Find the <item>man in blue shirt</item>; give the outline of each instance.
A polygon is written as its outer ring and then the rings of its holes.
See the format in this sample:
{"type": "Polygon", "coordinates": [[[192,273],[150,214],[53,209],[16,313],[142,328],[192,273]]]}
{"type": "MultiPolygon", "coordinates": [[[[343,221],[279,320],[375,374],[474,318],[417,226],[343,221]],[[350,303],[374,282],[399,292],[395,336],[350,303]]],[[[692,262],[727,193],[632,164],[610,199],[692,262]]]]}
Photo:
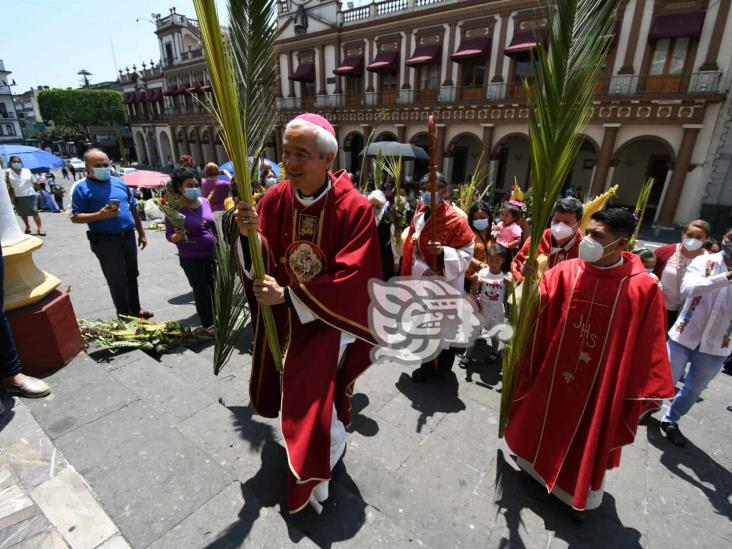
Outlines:
{"type": "Polygon", "coordinates": [[[72,195],[71,222],[88,224],[89,229],[87,233],[91,249],[98,259],[110,290],[117,314],[137,317],[150,318],[154,314],[141,309],[139,301],[137,251],[134,232],[136,228],[138,235],[137,242],[142,250],[146,247],[147,242],[137,208],[137,203],[131,192],[122,179],[111,176],[110,162],[108,157],[101,149],[90,149],[83,155],[86,165],[87,177],[76,183],[72,195]]]}

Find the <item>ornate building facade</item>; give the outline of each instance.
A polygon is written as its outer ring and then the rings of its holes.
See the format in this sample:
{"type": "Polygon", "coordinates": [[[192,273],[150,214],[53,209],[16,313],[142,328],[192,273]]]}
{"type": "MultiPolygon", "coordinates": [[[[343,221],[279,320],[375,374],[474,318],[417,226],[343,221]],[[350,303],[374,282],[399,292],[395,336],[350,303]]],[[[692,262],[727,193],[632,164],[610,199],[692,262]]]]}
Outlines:
{"type": "MultiPolygon", "coordinates": [[[[301,0],[279,2],[280,125],[300,110],[317,110],[337,126],[340,149],[339,166],[358,171],[358,154],[373,129],[377,139],[394,139],[427,147],[426,118],[434,113],[438,125],[438,163],[450,182],[457,185],[469,178],[479,161],[489,162],[495,191],[507,190],[515,180],[524,185],[530,177],[526,103],[521,78],[530,74],[530,51],[544,38],[546,21],[533,0],[383,0],[348,8],[348,2],[301,0]]],[[[612,33],[612,47],[597,88],[592,117],[578,158],[567,182],[585,196],[598,194],[617,182],[622,186],[614,204],[634,206],[642,183],[649,176],[656,180],[646,216],[662,227],[695,218],[708,200],[710,182],[718,164],[718,149],[728,135],[725,106],[732,62],[732,31],[729,0],[623,0],[612,33]]],[[[416,175],[426,172],[426,165],[416,165],[416,175]]]]}

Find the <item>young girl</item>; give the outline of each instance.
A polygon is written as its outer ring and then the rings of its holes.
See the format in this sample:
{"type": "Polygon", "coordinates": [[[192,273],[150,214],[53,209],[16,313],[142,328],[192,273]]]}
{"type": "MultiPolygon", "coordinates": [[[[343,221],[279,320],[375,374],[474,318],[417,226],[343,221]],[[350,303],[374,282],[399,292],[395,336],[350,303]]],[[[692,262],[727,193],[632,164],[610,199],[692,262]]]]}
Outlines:
{"type": "MultiPolygon", "coordinates": [[[[500,244],[493,244],[487,248],[487,266],[483,268],[474,275],[471,293],[477,300],[483,331],[489,331],[496,326],[507,323],[505,305],[512,282],[511,276],[504,267],[507,251],[505,247],[500,244]]],[[[492,349],[488,356],[488,361],[493,362],[497,360],[499,341],[497,336],[492,336],[492,349]]],[[[468,355],[472,356],[469,350],[468,355]]]]}
{"type": "Polygon", "coordinates": [[[507,272],[510,270],[510,264],[520,247],[522,235],[522,229],[518,223],[521,216],[521,211],[519,207],[512,204],[505,204],[501,211],[501,220],[495,226],[494,230],[496,242],[502,245],[506,250],[506,258],[502,269],[507,272]]]}

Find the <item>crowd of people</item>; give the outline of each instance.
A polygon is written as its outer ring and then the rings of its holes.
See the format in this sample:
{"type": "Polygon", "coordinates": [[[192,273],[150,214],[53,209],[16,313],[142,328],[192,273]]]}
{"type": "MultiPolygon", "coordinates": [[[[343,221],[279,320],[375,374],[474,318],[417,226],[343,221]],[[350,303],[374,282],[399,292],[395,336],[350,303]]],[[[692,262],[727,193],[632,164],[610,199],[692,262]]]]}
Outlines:
{"type": "MultiPolygon", "coordinates": [[[[520,313],[509,298],[528,278],[540,280],[536,320],[505,434],[520,467],[575,510],[593,509],[601,502],[606,470],[619,465],[621,447],[633,441],[637,426],[669,401],[659,425],[672,445],[685,445],[679,424],[729,357],[732,332],[732,229],[715,242],[709,223],[694,219],[683,228],[679,244],[628,251],[637,221],[625,208],[607,208],[593,213],[584,230],[584,204],[570,193],[556,202],[550,224],[543,232],[535,261],[530,262],[530,222],[524,203],[508,198],[496,206],[477,196],[466,212],[458,207],[446,179],[437,173],[434,204],[428,175],[417,183],[375,182],[365,197],[351,173],[330,171],[338,149],[332,124],[318,115],[302,114],[286,125],[282,158],[288,181],[280,181],[270,166],[260,166],[253,205],[239,200],[232,175],[211,162],[200,171],[186,154],[180,157],[168,190],[183,221],[179,225],[166,218],[166,239],[177,248],[180,265],[193,291],[202,334],[214,335],[213,295],[217,238],[222,238],[221,215],[232,206],[241,237],[236,247],[251,314],[254,336],[250,394],[255,412],[275,418],[279,413],[289,460],[288,502],[293,513],[309,505],[321,512],[332,470],[344,454],[354,380],[370,366],[369,352],[375,341],[368,327],[368,281],[373,278],[435,277],[474,302],[484,334],[520,313]],[[286,338],[287,351],[282,374],[266,341],[261,305],[271,306],[280,337],[286,338]],[[263,278],[254,277],[248,234],[257,230],[267,270],[263,278]],[[677,395],[673,386],[684,380],[677,395]]],[[[148,318],[154,315],[141,307],[138,286],[137,246],[144,249],[147,241],[134,194],[112,171],[106,153],[92,148],[84,154],[87,176],[75,185],[71,199],[71,222],[87,226],[87,238],[107,281],[117,315],[148,318]]],[[[411,373],[415,384],[439,379],[457,363],[464,368],[498,368],[505,342],[485,336],[464,349],[451,344],[411,373]]],[[[43,227],[31,200],[29,172],[12,161],[6,178],[14,193],[15,205],[29,232],[28,217],[34,217],[40,234],[43,227]]]]}

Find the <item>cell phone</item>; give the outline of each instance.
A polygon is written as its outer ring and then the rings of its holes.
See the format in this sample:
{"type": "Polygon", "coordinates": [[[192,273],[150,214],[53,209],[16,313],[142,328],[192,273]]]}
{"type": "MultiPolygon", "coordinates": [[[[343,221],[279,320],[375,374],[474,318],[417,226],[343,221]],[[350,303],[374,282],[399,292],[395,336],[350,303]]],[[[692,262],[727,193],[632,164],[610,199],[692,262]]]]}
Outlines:
{"type": "Polygon", "coordinates": [[[120,205],[120,200],[118,199],[109,199],[108,204],[108,205],[111,209],[118,210],[120,205]]]}

